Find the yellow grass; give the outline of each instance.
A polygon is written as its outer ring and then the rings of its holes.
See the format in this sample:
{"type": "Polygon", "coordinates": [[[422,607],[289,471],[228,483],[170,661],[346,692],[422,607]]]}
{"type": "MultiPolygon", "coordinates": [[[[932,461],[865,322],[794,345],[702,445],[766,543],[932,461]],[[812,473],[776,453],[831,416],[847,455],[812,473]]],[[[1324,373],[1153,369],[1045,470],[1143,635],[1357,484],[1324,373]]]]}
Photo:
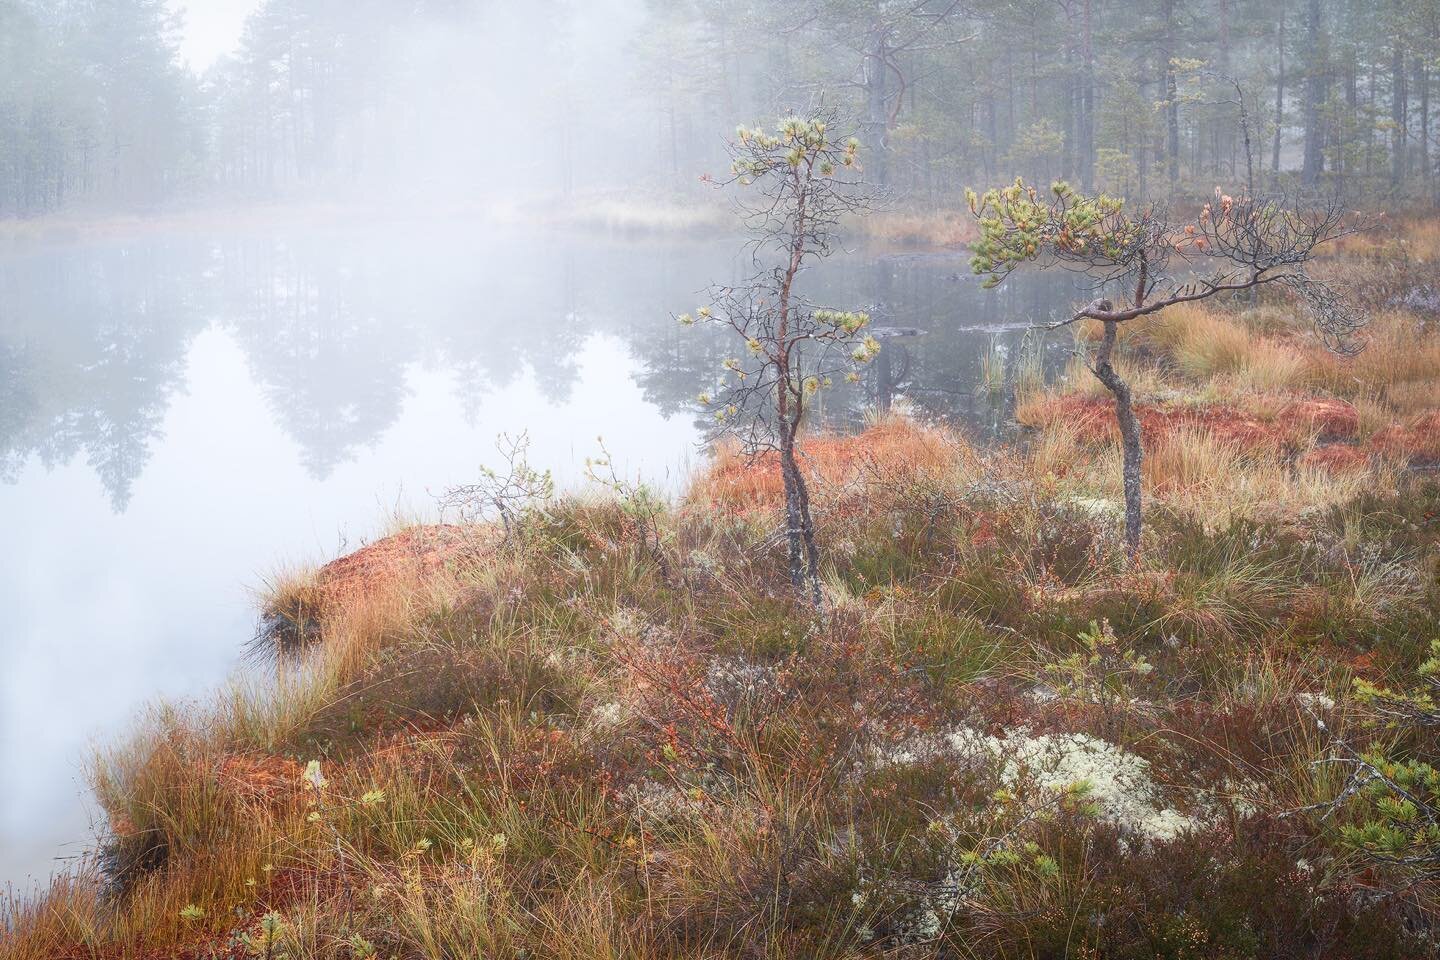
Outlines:
{"type": "Polygon", "coordinates": [[[723,205],[701,196],[668,199],[649,196],[599,195],[578,198],[556,210],[530,215],[557,225],[631,236],[662,233],[684,234],[693,232],[729,229],[733,218],[723,205]]]}
{"type": "Polygon", "coordinates": [[[1429,330],[1422,330],[1419,318],[1409,312],[1390,310],[1377,313],[1365,331],[1365,347],[1355,357],[1339,357],[1317,349],[1310,355],[1311,377],[1320,388],[1343,397],[1369,396],[1382,398],[1400,414],[1415,413],[1434,406],[1436,384],[1440,382],[1440,334],[1433,323],[1429,330]]]}
{"type": "Polygon", "coordinates": [[[1041,431],[1029,444],[1027,451],[1030,468],[1037,477],[1058,476],[1065,475],[1085,460],[1085,452],[1073,425],[1062,421],[1057,421],[1041,431]]]}
{"type": "Polygon", "coordinates": [[[868,216],[855,225],[864,235],[883,243],[906,246],[960,246],[972,240],[977,236],[974,221],[967,211],[938,210],[925,212],[910,212],[902,211],[884,212],[868,216]]]}
{"type": "Polygon", "coordinates": [[[1305,357],[1286,344],[1267,339],[1250,339],[1237,367],[1231,372],[1230,379],[1238,388],[1259,391],[1278,391],[1291,389],[1303,383],[1309,368],[1305,357]]]}
{"type": "Polygon", "coordinates": [[[1413,262],[1420,264],[1433,263],[1440,257],[1440,222],[1432,217],[1407,221],[1402,228],[1402,233],[1408,246],[1408,251],[1413,262]]]}
{"type": "Polygon", "coordinates": [[[1206,493],[1233,482],[1252,461],[1235,444],[1220,440],[1208,432],[1194,428],[1180,428],[1166,434],[1152,443],[1143,463],[1143,475],[1150,488],[1158,494],[1181,491],[1192,495],[1206,493]]]}
{"type": "MultiPolygon", "coordinates": [[[[1365,493],[1382,494],[1395,489],[1398,475],[1392,466],[1383,465],[1366,470],[1335,471],[1290,463],[1280,455],[1245,450],[1197,428],[1179,428],[1148,442],[1142,470],[1147,500],[1193,515],[1215,529],[1237,518],[1280,518],[1341,504],[1365,493]]],[[[1051,426],[1032,448],[1038,452],[1032,461],[1036,469],[1053,468],[1054,459],[1073,456],[1084,468],[1071,471],[1071,476],[1090,495],[1119,500],[1121,493],[1121,453],[1118,445],[1108,446],[1086,460],[1071,452],[1071,442],[1063,427],[1051,426]]]]}
{"type": "Polygon", "coordinates": [[[1254,312],[1247,321],[1197,304],[1181,304],[1162,311],[1139,318],[1124,325],[1122,342],[1130,349],[1148,350],[1167,358],[1181,374],[1195,382],[1224,376],[1241,388],[1273,390],[1290,388],[1300,383],[1307,371],[1304,357],[1287,343],[1268,337],[1265,333],[1285,327],[1272,312],[1254,312]]]}

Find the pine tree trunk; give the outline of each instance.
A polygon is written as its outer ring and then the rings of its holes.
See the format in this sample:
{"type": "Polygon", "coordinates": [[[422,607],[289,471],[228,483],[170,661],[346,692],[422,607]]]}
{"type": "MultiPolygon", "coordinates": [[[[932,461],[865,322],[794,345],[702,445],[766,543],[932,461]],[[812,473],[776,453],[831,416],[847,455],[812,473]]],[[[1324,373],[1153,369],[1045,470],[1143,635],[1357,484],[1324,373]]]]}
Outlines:
{"type": "Polygon", "coordinates": [[[1170,194],[1174,194],[1178,185],[1180,170],[1180,151],[1178,93],[1177,78],[1172,60],[1175,56],[1174,13],[1174,0],[1165,0],[1163,5],[1165,24],[1162,76],[1164,86],[1163,95],[1166,101],[1167,169],[1170,194]]]}
{"type": "Polygon", "coordinates": [[[888,174],[886,152],[886,138],[888,131],[887,98],[887,74],[888,68],[884,34],[876,38],[873,47],[865,56],[866,122],[865,126],[869,158],[868,165],[875,182],[883,187],[888,181],[888,174]]]}
{"type": "Polygon", "coordinates": [[[820,572],[819,550],[816,538],[816,531],[811,512],[807,484],[797,464],[795,468],[795,478],[802,538],[805,551],[805,577],[811,605],[818,612],[823,611],[824,601],[820,572]]]}
{"type": "Polygon", "coordinates": [[[1094,135],[1095,65],[1092,23],[1092,0],[1084,0],[1082,11],[1082,73],[1079,97],[1079,162],[1080,178],[1084,191],[1088,194],[1094,191],[1094,174],[1095,152],[1094,135]]]}
{"type": "Polygon", "coordinates": [[[1323,148],[1322,105],[1325,95],[1325,66],[1323,62],[1320,0],[1308,0],[1306,20],[1306,53],[1303,115],[1304,129],[1304,156],[1301,181],[1309,187],[1317,183],[1323,170],[1324,160],[1323,148]]]}
{"type": "Polygon", "coordinates": [[[1392,125],[1391,185],[1396,189],[1402,186],[1406,176],[1406,64],[1404,48],[1397,42],[1392,52],[1391,73],[1391,117],[1392,125]]]}
{"type": "Polygon", "coordinates": [[[805,576],[803,524],[801,514],[799,488],[803,481],[798,469],[795,455],[793,434],[786,423],[781,426],[780,456],[785,498],[786,522],[786,535],[788,551],[788,570],[792,588],[797,597],[804,597],[805,576]]]}
{"type": "Polygon", "coordinates": [[[792,588],[797,598],[807,601],[817,612],[823,609],[823,595],[820,574],[819,551],[808,492],[808,487],[798,463],[795,445],[795,429],[786,424],[782,429],[780,452],[786,507],[786,528],[789,574],[792,588]]]}
{"type": "MultiPolygon", "coordinates": [[[[1232,76],[1231,53],[1231,34],[1229,0],[1219,0],[1218,9],[1218,62],[1220,74],[1226,77],[1232,76]]],[[[1217,169],[1223,162],[1228,154],[1232,176],[1238,167],[1235,161],[1235,138],[1229,123],[1217,123],[1215,125],[1215,144],[1217,169]]]]}
{"type": "Polygon", "coordinates": [[[1104,333],[1094,369],[1095,375],[1114,397],[1116,417],[1121,434],[1123,455],[1123,481],[1125,512],[1124,537],[1128,556],[1133,560],[1139,557],[1142,529],[1142,481],[1143,447],[1141,426],[1134,412],[1130,386],[1113,367],[1111,360],[1118,333],[1118,323],[1108,320],[1104,325],[1104,333]]]}
{"type": "Polygon", "coordinates": [[[1430,66],[1422,61],[1418,74],[1418,83],[1420,90],[1420,117],[1419,160],[1423,194],[1428,202],[1432,199],[1430,162],[1429,153],[1430,119],[1430,66]]]}
{"type": "Polygon", "coordinates": [[[1277,72],[1275,106],[1275,129],[1272,147],[1271,166],[1271,173],[1277,180],[1280,171],[1282,136],[1284,121],[1284,103],[1286,76],[1285,69],[1285,6],[1282,0],[1277,35],[1277,72]]]}

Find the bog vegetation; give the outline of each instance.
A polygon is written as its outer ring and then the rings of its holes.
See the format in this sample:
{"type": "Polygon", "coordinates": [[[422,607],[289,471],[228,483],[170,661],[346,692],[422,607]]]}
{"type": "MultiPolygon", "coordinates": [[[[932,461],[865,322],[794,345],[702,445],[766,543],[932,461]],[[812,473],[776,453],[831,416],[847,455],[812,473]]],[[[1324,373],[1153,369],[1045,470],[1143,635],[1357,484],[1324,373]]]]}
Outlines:
{"type": "MultiPolygon", "coordinates": [[[[68,957],[756,957],[1432,957],[1440,934],[1440,824],[1435,685],[1440,597],[1440,335],[1430,301],[1440,244],[1427,221],[1341,238],[1310,266],[1320,278],[1344,281],[1369,324],[1353,357],[1332,352],[1291,286],[1263,284],[1254,297],[1175,304],[1116,323],[1081,316],[1072,326],[1081,346],[1104,337],[1147,439],[1144,549],[1126,549],[1119,440],[1107,390],[1078,361],[1059,379],[1013,378],[1024,436],[1008,446],[978,448],[953,431],[891,413],[855,437],[796,431],[792,468],[779,445],[722,447],[681,496],[669,501],[596,458],[594,489],[559,496],[516,438],[503,446],[508,465],[452,496],[459,523],[410,527],[322,568],[277,580],[266,604],[273,677],[240,682],[208,703],[157,709],[132,740],[95,758],[93,778],[109,834],[98,861],[0,914],[0,953],[16,960],[68,957]],[[795,585],[794,468],[808,495],[820,605],[805,569],[795,585]]],[[[813,144],[829,142],[809,123],[764,136],[813,144]]],[[[801,184],[795,161],[781,158],[780,175],[801,184]]]]}
{"type": "Polygon", "coordinates": [[[620,473],[603,450],[590,462],[591,488],[560,494],[521,436],[503,441],[504,466],[444,499],[452,523],[410,526],[324,567],[278,577],[265,601],[255,669],[207,703],[163,705],[89,771],[105,824],[97,856],[34,897],[0,899],[0,955],[9,958],[731,958],[772,957],[1421,958],[1440,952],[1440,227],[1417,213],[1360,232],[1350,206],[1429,206],[1436,192],[1430,100],[1440,15],[1429,2],[979,4],[860,0],[509,5],[267,0],[256,7],[236,52],[199,75],[177,64],[174,25],[159,0],[0,1],[0,217],[144,208],[197,200],[381,197],[407,206],[437,187],[445,215],[503,197],[537,220],[711,230],[709,169],[745,193],[757,273],[680,318],[728,328],[736,348],[698,398],[715,424],[715,454],[674,498],[620,473]],[[987,361],[986,389],[1012,394],[1018,435],[994,447],[893,409],[854,437],[824,434],[811,417],[829,386],[885,349],[864,305],[811,303],[797,278],[850,227],[895,241],[974,241],[975,269],[997,280],[1037,260],[1083,270],[1110,286],[1061,325],[1077,351],[1062,375],[987,361]],[[709,133],[780,101],[807,113],[721,142],[709,133]],[[1008,182],[1025,178],[960,203],[957,181],[1008,182]],[[877,193],[903,200],[869,217],[877,193]]]}

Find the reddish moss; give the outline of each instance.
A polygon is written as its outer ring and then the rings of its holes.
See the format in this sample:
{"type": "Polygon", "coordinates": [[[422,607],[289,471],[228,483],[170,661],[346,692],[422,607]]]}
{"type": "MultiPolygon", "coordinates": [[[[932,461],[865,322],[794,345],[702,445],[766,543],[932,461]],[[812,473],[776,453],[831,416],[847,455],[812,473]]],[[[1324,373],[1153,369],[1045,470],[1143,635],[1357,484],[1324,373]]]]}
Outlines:
{"type": "Polygon", "coordinates": [[[1304,454],[1299,461],[1300,466],[1325,469],[1334,472],[1355,471],[1368,469],[1371,462],[1371,453],[1368,447],[1354,444],[1332,444],[1316,448],[1304,454]]]}
{"type": "Polygon", "coordinates": [[[423,525],[412,527],[363,547],[323,566],[316,576],[314,588],[319,610],[323,613],[353,598],[374,595],[388,585],[411,578],[433,575],[459,557],[475,554],[484,547],[483,529],[450,525],[423,525]]]}
{"type": "MultiPolygon", "coordinates": [[[[957,449],[964,453],[963,443],[951,434],[894,416],[859,435],[843,436],[827,434],[805,438],[800,445],[800,462],[808,480],[820,487],[835,489],[859,479],[874,469],[892,477],[898,472],[911,479],[946,469],[955,461],[957,449]]],[[[692,504],[744,511],[773,509],[783,501],[783,485],[778,456],[771,451],[750,459],[732,448],[719,452],[711,466],[694,481],[689,498],[692,504]]],[[[823,496],[824,490],[814,490],[812,496],[823,496]]]]}

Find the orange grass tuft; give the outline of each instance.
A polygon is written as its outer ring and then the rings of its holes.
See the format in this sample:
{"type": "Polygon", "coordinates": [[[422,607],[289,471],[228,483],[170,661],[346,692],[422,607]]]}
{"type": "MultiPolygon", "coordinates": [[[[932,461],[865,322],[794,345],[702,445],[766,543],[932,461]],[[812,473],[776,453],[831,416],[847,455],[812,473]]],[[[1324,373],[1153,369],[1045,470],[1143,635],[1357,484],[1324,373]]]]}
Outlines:
{"type": "MultiPolygon", "coordinates": [[[[1331,440],[1355,438],[1359,417],[1351,404],[1320,398],[1286,399],[1271,418],[1233,404],[1214,404],[1173,406],[1136,403],[1136,412],[1148,440],[1157,440],[1180,430],[1195,430],[1248,449],[1259,448],[1272,451],[1306,444],[1316,436],[1331,440]]],[[[1046,428],[1061,423],[1069,425],[1083,442],[1109,442],[1118,438],[1112,404],[1105,398],[1073,395],[1051,396],[1036,401],[1025,413],[1030,424],[1046,428]]]]}
{"type": "Polygon", "coordinates": [[[387,585],[422,580],[441,571],[457,558],[474,554],[481,548],[475,528],[439,524],[416,526],[377,541],[327,564],[318,571],[313,587],[316,611],[322,615],[357,598],[370,597],[387,585]]]}
{"type": "MultiPolygon", "coordinates": [[[[821,488],[839,489],[855,482],[883,463],[886,474],[893,477],[897,469],[909,477],[935,476],[955,466],[957,449],[968,453],[961,440],[948,432],[921,425],[903,417],[890,417],[860,435],[846,436],[827,434],[804,438],[799,447],[801,465],[808,481],[821,488]]],[[[783,503],[783,484],[777,453],[768,452],[751,459],[732,446],[719,451],[710,467],[697,478],[689,493],[691,503],[741,511],[770,510],[783,503]]]]}

